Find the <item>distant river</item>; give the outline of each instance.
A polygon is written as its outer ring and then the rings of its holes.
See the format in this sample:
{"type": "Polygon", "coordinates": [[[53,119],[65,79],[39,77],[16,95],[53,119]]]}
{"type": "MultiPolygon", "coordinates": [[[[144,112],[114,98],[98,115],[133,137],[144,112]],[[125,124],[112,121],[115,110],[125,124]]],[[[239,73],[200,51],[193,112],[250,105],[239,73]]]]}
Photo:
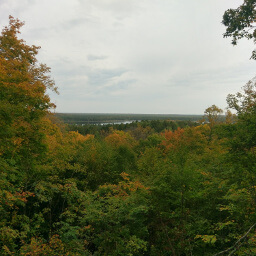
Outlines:
{"type": "Polygon", "coordinates": [[[131,120],[133,121],[124,121],[110,122],[106,122],[98,123],[101,125],[116,124],[129,124],[133,122],[135,122],[135,120],[131,120]]]}

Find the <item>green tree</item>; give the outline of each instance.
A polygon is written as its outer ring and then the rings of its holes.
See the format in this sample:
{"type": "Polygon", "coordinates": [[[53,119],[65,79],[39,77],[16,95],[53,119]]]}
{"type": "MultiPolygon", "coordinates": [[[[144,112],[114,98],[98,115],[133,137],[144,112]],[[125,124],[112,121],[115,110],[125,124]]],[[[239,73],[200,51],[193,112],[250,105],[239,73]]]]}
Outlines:
{"type": "Polygon", "coordinates": [[[121,173],[122,181],[115,185],[103,185],[93,192],[88,191],[84,192],[78,189],[74,183],[67,184],[63,187],[67,197],[67,207],[60,217],[60,222],[56,223],[59,227],[58,232],[63,242],[73,251],[79,252],[80,255],[144,255],[148,248],[148,243],[147,216],[149,208],[147,200],[148,194],[148,189],[142,185],[139,181],[132,181],[127,173],[121,173]]]}
{"type": "Polygon", "coordinates": [[[244,115],[248,114],[252,114],[255,113],[256,103],[256,86],[255,81],[251,80],[242,88],[242,92],[239,92],[235,94],[229,94],[227,97],[227,103],[229,108],[235,110],[240,118],[244,115]]]}
{"type": "MultiPolygon", "coordinates": [[[[236,45],[238,40],[242,38],[253,39],[254,43],[256,42],[256,30],[255,26],[256,16],[256,1],[254,0],[244,0],[243,4],[238,7],[239,8],[233,9],[229,9],[224,13],[222,22],[227,28],[226,27],[226,32],[224,33],[224,37],[232,37],[232,45],[236,45]]],[[[252,59],[256,59],[256,51],[254,50],[251,57],[252,59]]]]}
{"type": "Polygon", "coordinates": [[[213,106],[207,108],[204,112],[205,115],[204,116],[208,121],[211,128],[220,122],[221,117],[220,116],[223,112],[223,110],[219,108],[215,105],[211,105],[213,106]]]}
{"type": "MultiPolygon", "coordinates": [[[[256,145],[256,103],[255,101],[256,97],[255,82],[249,81],[242,89],[242,91],[235,94],[228,95],[227,100],[229,108],[235,110],[237,114],[236,122],[222,125],[218,130],[219,135],[224,137],[224,141],[227,151],[225,155],[225,163],[222,163],[223,172],[218,175],[221,178],[220,183],[225,190],[224,200],[218,207],[222,214],[226,215],[226,220],[223,219],[223,223],[218,223],[219,229],[225,227],[226,232],[222,233],[222,241],[226,244],[226,248],[233,246],[238,238],[241,238],[256,221],[255,217],[256,197],[255,183],[256,181],[256,155],[255,151],[256,145]]],[[[239,255],[247,255],[242,252],[250,250],[250,255],[255,255],[255,242],[253,237],[256,232],[251,232],[248,239],[242,241],[239,246],[239,255]]]]}

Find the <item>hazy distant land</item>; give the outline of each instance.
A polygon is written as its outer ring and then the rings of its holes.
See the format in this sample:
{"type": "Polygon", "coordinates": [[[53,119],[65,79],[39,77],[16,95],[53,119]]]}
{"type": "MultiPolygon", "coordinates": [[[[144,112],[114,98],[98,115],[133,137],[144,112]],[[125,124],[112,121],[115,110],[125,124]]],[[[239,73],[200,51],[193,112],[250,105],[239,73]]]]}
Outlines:
{"type": "Polygon", "coordinates": [[[203,115],[192,115],[170,114],[135,114],[103,113],[55,113],[55,115],[65,123],[74,124],[74,123],[79,124],[85,124],[102,123],[106,122],[107,123],[116,123],[128,121],[154,120],[170,120],[193,121],[197,121],[203,118],[203,115]]]}

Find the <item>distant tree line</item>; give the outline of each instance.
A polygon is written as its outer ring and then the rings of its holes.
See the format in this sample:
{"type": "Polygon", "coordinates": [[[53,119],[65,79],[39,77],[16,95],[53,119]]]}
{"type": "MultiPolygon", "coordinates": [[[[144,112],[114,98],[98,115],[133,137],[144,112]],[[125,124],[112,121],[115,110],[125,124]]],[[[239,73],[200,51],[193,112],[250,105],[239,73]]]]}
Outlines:
{"type": "Polygon", "coordinates": [[[203,115],[186,115],[164,114],[110,114],[88,113],[55,113],[56,117],[60,119],[65,123],[82,124],[99,123],[108,122],[112,123],[124,121],[131,121],[154,120],[174,120],[179,121],[177,120],[186,121],[197,121],[201,119],[203,115]]]}
{"type": "MultiPolygon", "coordinates": [[[[136,121],[131,123],[111,124],[85,124],[81,125],[77,124],[67,124],[66,126],[69,131],[77,131],[81,134],[85,135],[90,134],[97,136],[106,136],[114,130],[129,132],[135,137],[139,140],[139,133],[145,132],[146,127],[148,130],[148,134],[164,132],[166,130],[174,131],[179,128],[192,127],[199,125],[199,122],[189,121],[182,121],[160,120],[144,120],[142,121],[136,121]]],[[[142,138],[146,135],[141,134],[142,138]]]]}

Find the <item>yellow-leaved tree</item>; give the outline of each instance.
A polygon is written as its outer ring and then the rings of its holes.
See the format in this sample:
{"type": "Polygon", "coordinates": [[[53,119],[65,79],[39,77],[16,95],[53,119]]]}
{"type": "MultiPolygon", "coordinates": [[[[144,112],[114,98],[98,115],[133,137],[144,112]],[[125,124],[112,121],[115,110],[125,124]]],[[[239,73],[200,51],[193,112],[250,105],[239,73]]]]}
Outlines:
{"type": "Polygon", "coordinates": [[[9,18],[9,25],[4,27],[0,35],[0,217],[0,255],[13,255],[18,243],[33,235],[28,223],[34,223],[30,219],[32,215],[32,210],[28,207],[32,205],[30,198],[35,196],[33,189],[41,178],[42,174],[39,167],[44,159],[47,151],[46,139],[47,127],[46,117],[49,113],[51,108],[56,107],[51,103],[46,89],[51,89],[57,92],[54,86],[54,82],[49,75],[50,70],[46,65],[38,63],[36,56],[40,47],[27,45],[25,41],[19,38],[20,28],[25,24],[11,16],[9,18]]]}
{"type": "Polygon", "coordinates": [[[50,70],[46,65],[38,63],[36,56],[40,47],[27,45],[26,42],[18,37],[20,28],[25,24],[9,15],[9,25],[4,27],[0,36],[0,154],[7,162],[20,168],[27,172],[30,169],[34,161],[40,159],[45,151],[45,146],[43,142],[44,138],[44,134],[41,129],[42,125],[42,119],[48,113],[50,109],[56,107],[51,103],[46,89],[51,89],[57,92],[54,82],[48,74],[50,70]]]}

